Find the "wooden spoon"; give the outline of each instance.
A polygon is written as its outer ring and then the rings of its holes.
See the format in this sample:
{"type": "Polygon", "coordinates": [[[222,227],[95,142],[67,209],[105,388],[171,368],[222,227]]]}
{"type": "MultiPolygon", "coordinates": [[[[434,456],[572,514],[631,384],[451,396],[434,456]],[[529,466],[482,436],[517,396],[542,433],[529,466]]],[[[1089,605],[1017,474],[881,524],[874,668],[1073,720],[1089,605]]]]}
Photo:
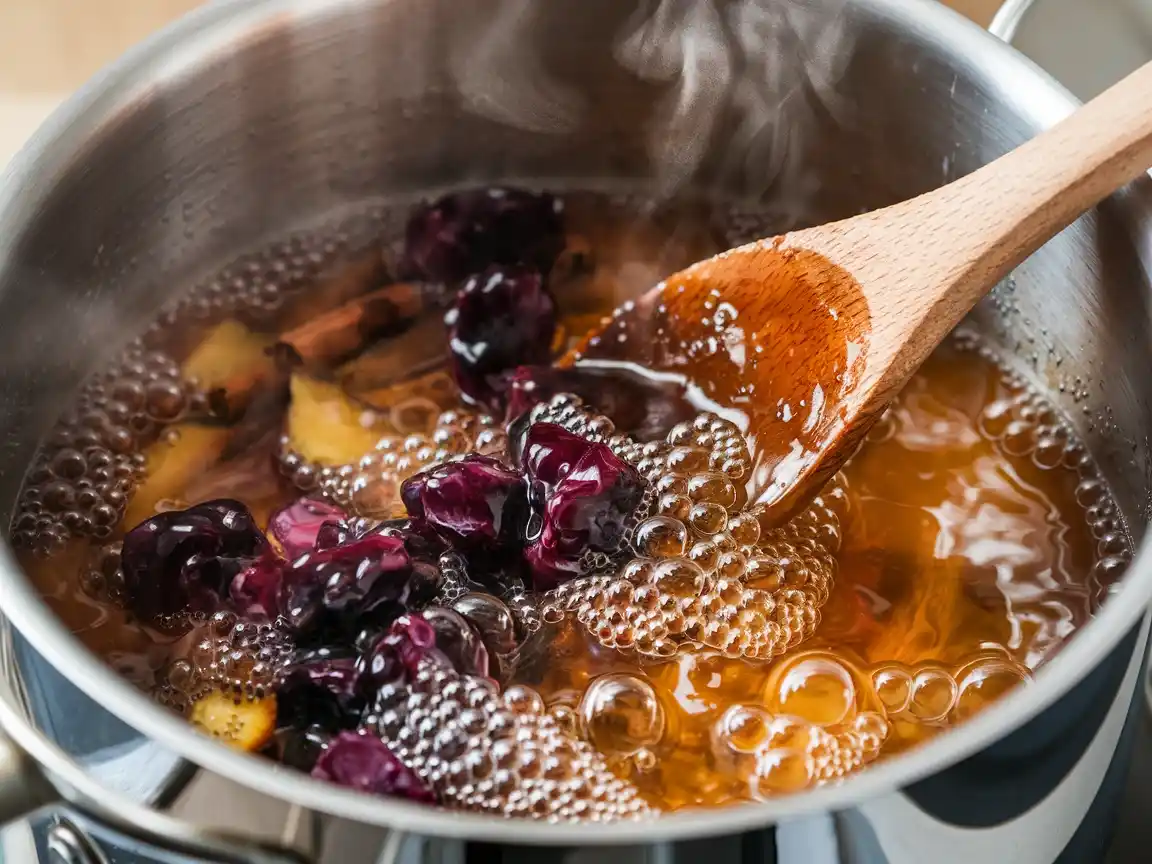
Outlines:
{"type": "Polygon", "coordinates": [[[755,242],[694,264],[621,309],[567,359],[584,362],[637,364],[656,371],[681,375],[697,404],[732,418],[746,433],[755,455],[748,486],[753,500],[768,504],[782,520],[811,498],[853,453],[866,432],[927,356],[978,301],[1014,267],[1074,219],[1152,165],[1152,64],[1148,64],[1033,140],[962,179],[912,200],[852,218],[755,242]]]}

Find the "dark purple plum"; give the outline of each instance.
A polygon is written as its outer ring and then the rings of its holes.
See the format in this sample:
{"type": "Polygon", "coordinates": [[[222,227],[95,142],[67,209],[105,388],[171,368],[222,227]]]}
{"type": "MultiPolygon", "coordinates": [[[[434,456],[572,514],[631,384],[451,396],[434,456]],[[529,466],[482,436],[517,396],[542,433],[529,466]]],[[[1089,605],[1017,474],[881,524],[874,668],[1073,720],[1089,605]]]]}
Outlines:
{"type": "Polygon", "coordinates": [[[428,523],[421,519],[400,518],[381,523],[367,533],[377,533],[401,539],[412,560],[437,564],[441,555],[449,550],[449,545],[441,535],[428,523]]]}
{"type": "Polygon", "coordinates": [[[338,734],[320,755],[311,773],[313,777],[367,793],[398,797],[422,803],[435,803],[434,795],[413,772],[398,759],[381,739],[374,735],[348,731],[338,734]]]}
{"type": "Polygon", "coordinates": [[[535,423],[528,428],[521,451],[521,466],[529,482],[535,486],[541,486],[545,496],[568,476],[578,463],[595,445],[587,439],[571,432],[556,424],[548,423],[535,423]]]}
{"type": "Polygon", "coordinates": [[[507,376],[505,421],[511,424],[536,405],[562,393],[574,394],[603,415],[611,418],[617,431],[641,442],[663,440],[675,425],[693,420],[698,411],[687,398],[685,385],[678,379],[657,377],[617,366],[599,366],[592,363],[579,363],[572,367],[528,366],[518,368],[507,376]]]}
{"type": "Polygon", "coordinates": [[[334,735],[331,730],[318,726],[286,726],[278,729],[275,734],[276,755],[280,762],[301,771],[311,772],[319,757],[332,742],[334,735]]]}
{"type": "MultiPolygon", "coordinates": [[[[619,551],[626,532],[645,491],[645,481],[635,469],[614,454],[607,445],[592,443],[571,467],[554,454],[536,456],[536,467],[540,476],[550,478],[559,476],[559,481],[545,490],[541,507],[535,497],[532,504],[539,507],[539,520],[532,520],[535,531],[525,551],[525,558],[532,571],[533,586],[538,590],[547,590],[585,573],[583,558],[586,552],[599,552],[611,555],[619,551]]],[[[526,459],[533,460],[533,450],[526,451],[526,459]]]]}
{"type": "Polygon", "coordinates": [[[315,650],[299,652],[279,673],[276,685],[278,724],[297,727],[316,726],[331,730],[350,728],[356,725],[365,702],[359,696],[358,680],[359,676],[358,659],[353,651],[327,647],[315,650]]]}
{"type": "Polygon", "coordinates": [[[268,532],[280,545],[286,558],[292,560],[313,549],[317,544],[318,535],[325,524],[331,523],[339,525],[347,516],[339,507],[322,500],[304,497],[296,501],[273,514],[269,521],[268,532]]]}
{"type": "Polygon", "coordinates": [[[399,536],[408,552],[413,572],[413,590],[419,596],[430,596],[438,592],[442,579],[440,565],[440,558],[448,549],[447,542],[426,523],[421,521],[405,520],[404,527],[397,530],[395,534],[385,531],[386,536],[399,536]]]}
{"type": "Polygon", "coordinates": [[[126,600],[133,612],[143,619],[157,625],[171,625],[171,618],[185,612],[211,613],[219,610],[236,575],[272,552],[245,505],[230,499],[217,499],[185,509],[161,513],[143,522],[128,532],[123,542],[121,559],[126,600]]]}
{"type": "Polygon", "coordinates": [[[438,282],[456,282],[493,264],[528,263],[543,272],[549,271],[564,246],[563,203],[552,195],[511,188],[494,187],[453,193],[417,208],[410,217],[406,228],[404,266],[407,275],[438,282]]]}
{"type": "Polygon", "coordinates": [[[351,519],[338,519],[325,521],[316,532],[315,549],[326,549],[341,545],[356,540],[373,533],[388,533],[384,530],[391,525],[403,525],[406,520],[395,520],[391,522],[380,523],[369,519],[355,518],[351,519]]]}
{"type": "Polygon", "coordinates": [[[426,525],[454,549],[464,554],[487,553],[497,555],[520,548],[528,513],[526,487],[520,474],[490,457],[470,453],[462,459],[446,463],[411,477],[401,486],[401,498],[414,523],[426,525]]]}
{"type": "Polygon", "coordinates": [[[386,685],[407,683],[415,675],[421,662],[426,659],[448,666],[452,663],[437,647],[437,633],[429,623],[418,613],[403,615],[361,655],[358,666],[359,676],[358,686],[360,694],[369,698],[386,685]]]}
{"type": "MultiPolygon", "coordinates": [[[[354,523],[340,533],[346,543],[350,537],[361,537],[376,534],[401,540],[408,554],[412,572],[409,578],[410,597],[418,599],[413,608],[421,608],[424,600],[432,598],[439,592],[442,581],[440,558],[449,548],[446,542],[427,524],[419,520],[395,519],[365,528],[354,523]]],[[[391,617],[377,620],[370,618],[363,622],[353,642],[361,652],[366,651],[387,631],[392,622],[391,617]]]]}
{"type": "Polygon", "coordinates": [[[320,549],[329,549],[343,544],[350,538],[351,534],[346,523],[339,521],[325,521],[317,530],[313,548],[320,549]]]}
{"type": "Polygon", "coordinates": [[[468,399],[497,413],[502,410],[510,371],[519,366],[548,363],[551,357],[557,317],[554,300],[545,288],[540,272],[526,265],[491,267],[469,278],[457,294],[453,306],[445,316],[453,375],[462,394],[468,399]]]}
{"type": "Polygon", "coordinates": [[[260,558],[233,578],[229,588],[229,597],[232,604],[240,614],[247,618],[264,619],[274,619],[279,612],[277,599],[287,561],[270,554],[260,558]]]}
{"type": "Polygon", "coordinates": [[[399,538],[373,533],[335,547],[315,550],[300,557],[285,569],[278,594],[277,604],[281,622],[292,636],[308,638],[331,632],[344,634],[349,637],[370,624],[383,627],[414,605],[420,605],[428,600],[434,587],[414,571],[403,541],[399,538]]]}

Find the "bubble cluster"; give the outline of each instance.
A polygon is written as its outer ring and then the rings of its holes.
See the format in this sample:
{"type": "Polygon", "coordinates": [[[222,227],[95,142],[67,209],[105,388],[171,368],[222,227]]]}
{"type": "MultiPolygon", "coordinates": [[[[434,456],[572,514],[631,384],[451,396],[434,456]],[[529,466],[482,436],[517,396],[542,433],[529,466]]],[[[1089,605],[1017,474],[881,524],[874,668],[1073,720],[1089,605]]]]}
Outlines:
{"type": "Polygon", "coordinates": [[[464,557],[455,552],[446,552],[438,559],[438,565],[440,572],[440,580],[438,598],[442,604],[448,605],[480,587],[467,576],[467,565],[464,557]]]}
{"type": "Polygon", "coordinates": [[[554,679],[555,689],[547,690],[548,711],[559,724],[595,746],[612,770],[634,783],[648,799],[673,807],[723,804],[734,799],[761,800],[839,780],[881,757],[888,745],[906,746],[972,716],[1029,678],[1030,672],[1003,650],[983,649],[949,666],[927,663],[909,666],[889,662],[868,668],[829,648],[797,650],[769,664],[738,663],[719,657],[683,657],[650,676],[640,667],[582,678],[578,675],[554,679]]]}
{"type": "Polygon", "coordinates": [[[758,801],[842,778],[877,758],[893,733],[894,723],[941,727],[966,720],[1032,677],[1030,671],[1001,652],[985,651],[970,657],[949,668],[927,663],[912,667],[886,662],[866,673],[829,652],[807,651],[787,658],[773,669],[761,704],[738,703],[728,707],[712,726],[711,739],[718,770],[747,784],[747,796],[758,801]]]}
{"type": "Polygon", "coordinates": [[[450,668],[425,659],[407,688],[387,686],[379,693],[379,714],[374,723],[387,745],[451,807],[503,816],[563,821],[603,821],[642,818],[655,812],[630,784],[614,775],[594,747],[564,730],[546,710],[540,695],[526,686],[514,686],[500,693],[493,682],[473,676],[462,676],[450,668]]]}
{"type": "MultiPolygon", "coordinates": [[[[997,444],[1009,456],[1029,459],[1041,470],[1072,470],[1080,478],[1074,494],[1076,502],[1083,508],[1092,534],[1098,544],[1092,576],[1102,593],[1123,574],[1132,558],[1131,541],[1111,495],[1096,463],[1065,420],[1047,398],[1029,387],[1026,381],[1016,373],[1003,369],[1000,382],[1009,395],[986,405],[979,416],[980,433],[997,444]]],[[[969,335],[958,340],[959,347],[976,351],[992,362],[999,360],[995,354],[976,337],[969,335]]]]}
{"type": "Polygon", "coordinates": [[[1012,395],[1008,398],[995,400],[984,407],[978,421],[980,432],[989,439],[995,441],[1009,456],[1030,457],[1037,467],[1048,470],[1062,467],[1077,470],[1091,465],[1091,460],[1066,423],[1046,399],[1028,389],[1012,373],[1004,373],[1001,380],[1012,395]]]}
{"type": "Polygon", "coordinates": [[[751,458],[742,433],[734,423],[709,412],[703,412],[691,423],[679,424],[670,431],[664,442],[640,443],[617,433],[610,418],[595,413],[586,407],[580,398],[572,394],[558,394],[549,401],[533,407],[530,418],[534,422],[553,423],[595,442],[608,444],[615,453],[633,464],[645,478],[654,483],[667,475],[688,479],[702,475],[715,479],[712,484],[698,491],[699,499],[705,503],[725,501],[729,494],[726,490],[731,486],[733,505],[742,500],[737,484],[750,470],[751,458]]]}
{"type": "Polygon", "coordinates": [[[507,436],[502,426],[491,416],[461,411],[444,411],[436,418],[434,427],[426,434],[385,435],[376,443],[374,451],[363,456],[358,463],[334,467],[310,462],[293,450],[287,437],[282,438],[278,463],[280,471],[300,491],[321,494],[358,516],[385,519],[403,515],[404,511],[400,499],[400,486],[408,477],[441,463],[474,451],[486,455],[503,456],[507,448],[507,436]]]}
{"type": "Polygon", "coordinates": [[[506,576],[504,580],[506,586],[502,592],[502,599],[508,606],[512,613],[519,631],[524,638],[539,631],[543,623],[542,616],[535,596],[519,578],[514,576],[506,576]]]}
{"type": "Polygon", "coordinates": [[[747,796],[754,800],[766,800],[780,795],[801,791],[814,785],[839,779],[876,759],[888,734],[888,723],[880,713],[861,712],[849,722],[834,728],[828,728],[793,715],[775,714],[759,705],[736,704],[729,707],[714,724],[712,730],[712,750],[721,772],[736,776],[747,785],[747,796]]]}
{"type": "Polygon", "coordinates": [[[160,671],[153,694],[160,702],[184,714],[195,701],[209,691],[220,690],[231,693],[237,698],[260,699],[274,683],[276,673],[291,657],[293,646],[286,636],[271,624],[246,621],[227,611],[221,611],[192,631],[181,643],[184,647],[160,671]]]}
{"type": "Polygon", "coordinates": [[[502,681],[508,680],[519,664],[521,651],[526,640],[541,629],[541,621],[534,595],[515,574],[503,574],[497,585],[484,585],[468,577],[466,560],[456,552],[445,552],[438,560],[439,580],[435,605],[451,608],[476,625],[483,634],[491,658],[496,664],[496,677],[502,681]]]}
{"type": "Polygon", "coordinates": [[[121,564],[121,543],[118,541],[102,545],[89,560],[80,573],[80,586],[86,595],[95,600],[120,605],[125,597],[125,589],[121,564]]]}
{"type": "Polygon", "coordinates": [[[791,656],[774,666],[764,690],[763,702],[731,704],[711,727],[712,752],[721,773],[736,776],[741,784],[746,784],[746,796],[756,801],[840,779],[878,757],[891,729],[884,711],[868,688],[866,676],[831,652],[807,651],[791,656]]]}
{"type": "Polygon", "coordinates": [[[533,410],[533,421],[558,423],[568,430],[608,444],[618,455],[633,463],[651,485],[650,513],[640,513],[629,539],[633,553],[613,575],[593,575],[562,585],[547,596],[543,609],[544,619],[555,622],[571,613],[604,647],[635,651],[652,657],[669,657],[686,650],[711,649],[732,657],[771,659],[812,635],[831,587],[847,499],[843,475],[838,475],[806,511],[782,527],[769,528],[761,508],[747,506],[742,482],[752,459],[737,426],[709,412],[671,429],[665,441],[639,444],[615,433],[610,420],[588,413],[575,396],[563,395],[533,410]]]}
{"type": "Polygon", "coordinates": [[[143,337],[148,346],[163,346],[169,343],[173,333],[214,324],[228,317],[234,317],[256,327],[270,323],[294,300],[329,274],[355,251],[365,246],[363,235],[376,236],[374,232],[363,229],[376,226],[378,221],[369,215],[363,228],[352,224],[320,232],[299,233],[239,258],[215,274],[211,279],[194,286],[157,317],[143,337]]]}
{"type": "Polygon", "coordinates": [[[29,470],[18,502],[11,535],[14,544],[46,557],[60,551],[71,537],[109,538],[122,518],[131,495],[144,476],[146,465],[143,449],[158,437],[163,428],[190,413],[207,409],[203,398],[182,378],[178,364],[165,353],[147,350],[137,344],[127,349],[109,369],[89,379],[81,391],[72,411],[61,418],[42,446],[29,470]]]}
{"type": "Polygon", "coordinates": [[[966,720],[1016,686],[1031,679],[1031,673],[1028,668],[1004,655],[989,652],[967,659],[951,669],[935,664],[924,664],[914,667],[892,662],[879,665],[871,674],[871,686],[887,717],[923,724],[946,724],[966,720]]]}
{"type": "Polygon", "coordinates": [[[502,683],[510,680],[520,661],[521,651],[526,633],[507,604],[490,594],[481,592],[470,592],[458,597],[447,606],[462,616],[478,630],[488,651],[490,664],[490,674],[502,683]]]}

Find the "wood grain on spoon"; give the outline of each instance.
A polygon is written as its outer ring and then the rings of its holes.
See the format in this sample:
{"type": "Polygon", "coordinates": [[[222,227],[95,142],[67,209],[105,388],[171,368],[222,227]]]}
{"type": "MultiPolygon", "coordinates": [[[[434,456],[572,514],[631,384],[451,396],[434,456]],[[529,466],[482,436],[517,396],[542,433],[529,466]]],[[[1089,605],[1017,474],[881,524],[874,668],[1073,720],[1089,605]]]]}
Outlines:
{"type": "Polygon", "coordinates": [[[1150,63],[1030,142],[960,180],[909,201],[849,219],[758,241],[692,265],[621,310],[568,359],[586,362],[627,362],[684,376],[700,406],[725,413],[745,429],[755,454],[749,492],[784,518],[813,496],[854,451],[864,434],[921,363],[961,319],[1009,271],[1077,217],[1152,165],[1152,67],[1150,63]]]}

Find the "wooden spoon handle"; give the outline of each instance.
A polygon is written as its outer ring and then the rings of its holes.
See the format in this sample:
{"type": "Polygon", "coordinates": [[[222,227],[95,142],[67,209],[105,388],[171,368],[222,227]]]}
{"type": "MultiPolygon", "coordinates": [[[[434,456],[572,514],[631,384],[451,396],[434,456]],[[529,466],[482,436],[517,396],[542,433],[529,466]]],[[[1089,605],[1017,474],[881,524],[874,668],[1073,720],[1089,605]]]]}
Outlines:
{"type": "Polygon", "coordinates": [[[997,161],[973,173],[956,192],[980,195],[981,205],[971,202],[958,216],[983,220],[986,226],[996,225],[989,233],[985,255],[1020,260],[1084,212],[1152,166],[1152,63],[1148,63],[1100,95],[1074,114],[997,161]]]}
{"type": "Polygon", "coordinates": [[[953,279],[944,279],[939,286],[970,296],[955,298],[968,306],[1040,246],[1090,208],[1152,167],[1152,63],[1148,63],[1084,106],[1078,112],[999,159],[927,197],[937,197],[931,210],[950,224],[946,226],[921,224],[921,229],[931,232],[939,245],[941,228],[959,241],[952,255],[953,279]]]}
{"type": "Polygon", "coordinates": [[[800,231],[793,245],[816,247],[857,275],[862,283],[888,287],[868,297],[874,321],[903,321],[896,330],[909,330],[909,314],[918,319],[919,341],[937,342],[995,284],[1036,249],[1087,210],[1152,166],[1152,66],[1150,62],[1093,100],[1071,116],[997,160],[947,186],[874,213],[820,229],[820,243],[811,244],[800,231]],[[893,285],[896,274],[906,274],[907,284],[893,285]],[[875,249],[875,256],[861,255],[862,247],[875,249]]]}

